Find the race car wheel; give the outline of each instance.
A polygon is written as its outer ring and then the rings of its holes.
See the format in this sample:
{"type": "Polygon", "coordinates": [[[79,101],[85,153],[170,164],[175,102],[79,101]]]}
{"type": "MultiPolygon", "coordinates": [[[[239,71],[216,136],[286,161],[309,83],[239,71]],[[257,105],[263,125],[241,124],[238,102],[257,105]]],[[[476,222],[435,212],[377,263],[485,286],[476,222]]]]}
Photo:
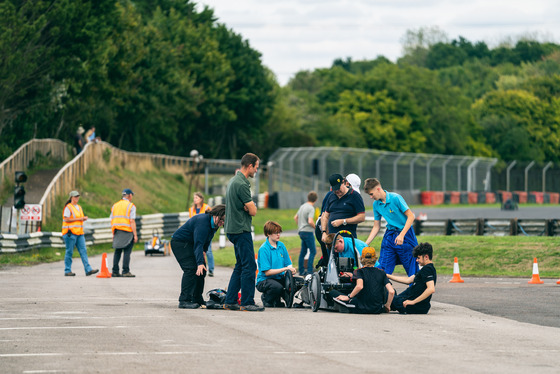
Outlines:
{"type": "Polygon", "coordinates": [[[311,280],[309,287],[309,297],[311,305],[312,311],[315,312],[319,309],[321,302],[321,288],[322,288],[320,279],[318,273],[314,273],[311,280]]]}
{"type": "Polygon", "coordinates": [[[295,282],[294,278],[291,272],[292,271],[286,271],[284,279],[284,291],[283,298],[286,304],[286,308],[290,308],[292,307],[296,289],[295,282]]]}

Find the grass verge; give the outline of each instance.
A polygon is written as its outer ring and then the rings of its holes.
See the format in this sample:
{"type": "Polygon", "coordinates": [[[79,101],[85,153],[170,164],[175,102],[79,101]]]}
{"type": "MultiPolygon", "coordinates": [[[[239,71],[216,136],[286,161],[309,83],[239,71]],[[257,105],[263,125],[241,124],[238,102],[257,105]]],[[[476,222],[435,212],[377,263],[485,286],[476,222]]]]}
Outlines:
{"type": "MultiPolygon", "coordinates": [[[[560,278],[560,238],[554,237],[487,237],[465,236],[422,236],[418,238],[419,242],[430,242],[434,248],[434,262],[439,273],[451,275],[453,270],[454,257],[458,257],[461,276],[494,277],[526,277],[530,279],[532,272],[533,257],[537,257],[539,265],[539,273],[541,277],[560,278]]],[[[286,246],[295,267],[297,267],[300,249],[300,241],[298,236],[285,236],[280,239],[286,246]]],[[[223,266],[232,266],[236,263],[233,248],[229,247],[214,252],[216,265],[223,266]]],[[[382,238],[376,238],[372,244],[375,249],[379,250],[382,238]]],[[[255,254],[264,241],[255,241],[255,254]]],[[[397,265],[396,272],[402,272],[402,267],[397,265]]],[[[319,247],[316,262],[321,255],[319,247]]],[[[365,236],[358,239],[366,240],[365,236]]]]}

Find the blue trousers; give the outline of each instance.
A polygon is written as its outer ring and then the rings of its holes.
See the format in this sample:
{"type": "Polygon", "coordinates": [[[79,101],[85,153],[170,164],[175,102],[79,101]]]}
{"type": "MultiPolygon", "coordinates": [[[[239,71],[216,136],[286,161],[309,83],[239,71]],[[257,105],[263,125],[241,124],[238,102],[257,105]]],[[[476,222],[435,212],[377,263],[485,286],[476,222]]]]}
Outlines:
{"type": "Polygon", "coordinates": [[[209,272],[213,273],[215,265],[214,263],[214,259],[212,251],[212,244],[211,242],[206,253],[207,263],[207,267],[209,272]]]}
{"type": "Polygon", "coordinates": [[[316,250],[315,237],[313,232],[298,232],[301,239],[301,249],[298,262],[299,270],[299,275],[309,274],[313,274],[313,266],[314,258],[316,254],[316,250]],[[307,253],[309,249],[310,253],[308,260],[307,269],[304,268],[304,259],[307,253]]]}
{"type": "Polygon", "coordinates": [[[225,300],[225,304],[237,304],[238,292],[241,291],[241,299],[240,306],[255,305],[254,299],[256,279],[256,271],[257,267],[255,259],[255,255],[252,237],[250,232],[244,232],[240,234],[227,234],[228,239],[234,244],[234,250],[236,258],[236,263],[230,279],[225,300]]]}
{"type": "Polygon", "coordinates": [[[397,230],[387,230],[384,235],[381,245],[381,250],[379,260],[379,268],[383,270],[388,274],[392,274],[396,265],[398,264],[402,264],[408,276],[414,275],[418,272],[419,268],[415,258],[412,255],[412,251],[418,244],[413,228],[411,227],[406,234],[402,245],[395,244],[395,239],[401,232],[397,230]]]}
{"type": "Polygon", "coordinates": [[[65,243],[66,248],[65,259],[65,273],[71,272],[72,258],[74,247],[77,247],[79,253],[86,273],[92,270],[92,268],[89,263],[88,259],[86,246],[85,239],[84,235],[74,235],[70,231],[63,236],[65,243]]]}

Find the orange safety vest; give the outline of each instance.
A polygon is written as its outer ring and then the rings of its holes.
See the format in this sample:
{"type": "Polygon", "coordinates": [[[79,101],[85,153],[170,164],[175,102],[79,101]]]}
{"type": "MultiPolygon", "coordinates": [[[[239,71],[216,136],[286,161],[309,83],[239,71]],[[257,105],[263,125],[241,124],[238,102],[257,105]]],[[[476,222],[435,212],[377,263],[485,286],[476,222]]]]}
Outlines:
{"type": "MultiPolygon", "coordinates": [[[[204,213],[211,208],[205,203],[204,202],[198,214],[204,213]]],[[[196,214],[197,216],[196,210],[194,206],[191,206],[189,210],[189,217],[194,217],[196,214]]]]}
{"type": "MultiPolygon", "coordinates": [[[[63,212],[62,235],[65,235],[69,230],[75,235],[84,235],[83,226],[83,221],[79,221],[67,222],[64,221],[64,209],[63,212]]],[[[71,214],[70,218],[83,218],[84,216],[82,208],[79,205],[75,206],[70,203],[65,206],[69,208],[71,214]]]]}
{"type": "Polygon", "coordinates": [[[123,199],[118,202],[114,204],[111,210],[112,215],[111,224],[113,234],[116,229],[128,232],[132,232],[132,228],[130,222],[130,214],[131,210],[134,205],[133,203],[125,199],[123,199]]]}

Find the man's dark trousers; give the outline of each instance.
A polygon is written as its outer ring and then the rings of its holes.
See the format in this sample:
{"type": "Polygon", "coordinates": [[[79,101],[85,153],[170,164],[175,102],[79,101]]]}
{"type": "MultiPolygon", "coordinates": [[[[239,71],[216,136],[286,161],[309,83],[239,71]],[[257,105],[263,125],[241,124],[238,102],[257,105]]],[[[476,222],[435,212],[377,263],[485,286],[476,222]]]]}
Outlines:
{"type": "Polygon", "coordinates": [[[252,237],[250,232],[244,232],[239,234],[227,234],[228,239],[234,244],[234,250],[236,258],[236,263],[227,289],[226,304],[237,304],[238,292],[241,291],[241,299],[240,306],[255,305],[254,299],[256,276],[256,264],[255,255],[252,237]]]}

